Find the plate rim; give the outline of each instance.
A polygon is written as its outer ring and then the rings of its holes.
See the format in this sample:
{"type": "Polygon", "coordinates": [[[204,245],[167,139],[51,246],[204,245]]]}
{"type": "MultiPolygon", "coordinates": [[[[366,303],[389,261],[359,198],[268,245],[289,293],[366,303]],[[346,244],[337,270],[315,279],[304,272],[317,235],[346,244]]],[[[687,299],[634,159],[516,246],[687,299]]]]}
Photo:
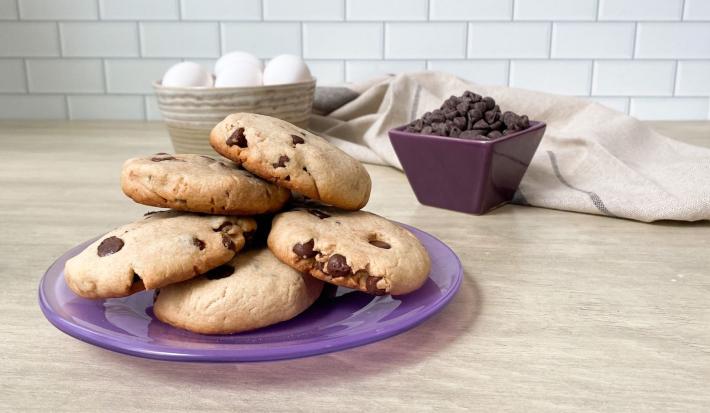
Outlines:
{"type": "Polygon", "coordinates": [[[253,349],[246,351],[219,349],[201,349],[198,354],[182,351],[178,348],[170,352],[171,347],[148,344],[140,349],[135,349],[122,340],[116,339],[70,321],[53,311],[45,295],[44,288],[48,275],[70,250],[89,244],[101,236],[83,242],[67,250],[48,267],[40,280],[38,287],[38,302],[43,315],[52,325],[64,333],[74,338],[101,348],[120,353],[143,358],[166,361],[224,363],[272,361],[308,357],[340,351],[380,341],[413,329],[439,312],[452,300],[460,288],[463,278],[463,268],[460,258],[448,245],[432,234],[407,224],[392,221],[414,233],[419,233],[431,238],[446,249],[454,259],[456,264],[455,274],[450,288],[445,294],[423,310],[423,316],[412,322],[405,323],[383,331],[374,331],[370,334],[354,338],[350,336],[334,338],[321,347],[302,348],[305,344],[276,348],[271,348],[267,350],[253,349]]]}

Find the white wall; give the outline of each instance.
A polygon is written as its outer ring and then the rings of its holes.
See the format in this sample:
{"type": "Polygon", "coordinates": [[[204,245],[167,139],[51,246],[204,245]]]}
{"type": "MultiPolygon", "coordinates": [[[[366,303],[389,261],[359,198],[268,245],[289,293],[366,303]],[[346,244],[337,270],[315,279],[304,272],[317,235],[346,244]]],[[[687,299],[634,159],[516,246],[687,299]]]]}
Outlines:
{"type": "Polygon", "coordinates": [[[430,69],[448,71],[476,82],[509,85],[591,98],[643,119],[708,119],[710,115],[710,0],[0,0],[0,118],[159,119],[150,84],[170,65],[185,58],[210,65],[223,52],[235,49],[249,50],[266,59],[282,52],[304,55],[321,84],[356,81],[381,73],[430,69]]]}

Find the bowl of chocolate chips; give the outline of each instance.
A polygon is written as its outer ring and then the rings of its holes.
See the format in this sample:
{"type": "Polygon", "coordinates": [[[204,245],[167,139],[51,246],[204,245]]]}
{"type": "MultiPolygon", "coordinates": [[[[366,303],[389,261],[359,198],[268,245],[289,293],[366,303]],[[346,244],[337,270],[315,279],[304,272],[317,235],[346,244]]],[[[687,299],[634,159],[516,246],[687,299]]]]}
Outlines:
{"type": "Polygon", "coordinates": [[[419,202],[423,204],[467,213],[482,214],[506,203],[512,199],[543,136],[546,126],[543,122],[530,121],[527,116],[501,110],[492,97],[485,97],[467,90],[460,96],[451,96],[439,108],[426,113],[420,118],[389,131],[390,140],[419,202]]]}

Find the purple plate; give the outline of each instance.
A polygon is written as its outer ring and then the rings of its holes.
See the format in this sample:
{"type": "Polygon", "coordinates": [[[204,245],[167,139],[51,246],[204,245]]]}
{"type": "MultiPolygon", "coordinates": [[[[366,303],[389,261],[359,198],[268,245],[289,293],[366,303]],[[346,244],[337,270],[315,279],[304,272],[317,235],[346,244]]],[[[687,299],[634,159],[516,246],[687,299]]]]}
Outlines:
{"type": "Polygon", "coordinates": [[[157,320],[152,313],[152,291],[144,291],[125,298],[100,300],[81,299],[69,289],[64,281],[63,267],[66,261],[77,254],[94,240],[89,240],[69,250],[50,266],[39,284],[39,304],[46,318],[61,331],[86,342],[118,352],[146,358],[181,361],[223,362],[263,361],[303,357],[341,350],[381,340],[413,328],[440,310],[453,298],[461,283],[463,274],[461,263],[453,251],[441,241],[427,233],[409,226],[403,225],[419,238],[431,256],[432,266],[428,281],[418,290],[405,296],[373,296],[340,287],[334,298],[322,298],[302,314],[291,320],[250,332],[230,335],[201,335],[174,328],[157,320]]]}

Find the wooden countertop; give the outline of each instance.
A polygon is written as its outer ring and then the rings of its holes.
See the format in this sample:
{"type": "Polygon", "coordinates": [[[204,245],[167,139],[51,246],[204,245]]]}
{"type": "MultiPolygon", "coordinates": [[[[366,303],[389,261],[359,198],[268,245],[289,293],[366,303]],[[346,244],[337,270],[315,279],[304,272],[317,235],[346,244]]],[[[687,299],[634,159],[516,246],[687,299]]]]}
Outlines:
{"type": "MultiPolygon", "coordinates": [[[[2,285],[0,316],[0,411],[16,411],[30,408],[45,411],[185,411],[210,410],[249,411],[332,411],[339,407],[365,411],[397,410],[562,411],[710,411],[710,222],[642,224],[626,220],[509,205],[479,217],[418,205],[403,174],[386,167],[367,166],[373,178],[373,196],[366,209],[428,231],[447,243],[462,258],[466,278],[456,298],[441,313],[411,331],[377,343],[345,351],[297,360],[246,364],[197,364],[153,361],[118,354],[78,341],[60,332],[45,320],[37,305],[37,285],[45,269],[69,247],[139,216],[148,209],[123,197],[118,184],[121,162],[130,156],[172,150],[161,123],[83,122],[0,122],[0,278],[2,285]]],[[[654,123],[661,132],[710,147],[710,122],[654,123]]]]}

